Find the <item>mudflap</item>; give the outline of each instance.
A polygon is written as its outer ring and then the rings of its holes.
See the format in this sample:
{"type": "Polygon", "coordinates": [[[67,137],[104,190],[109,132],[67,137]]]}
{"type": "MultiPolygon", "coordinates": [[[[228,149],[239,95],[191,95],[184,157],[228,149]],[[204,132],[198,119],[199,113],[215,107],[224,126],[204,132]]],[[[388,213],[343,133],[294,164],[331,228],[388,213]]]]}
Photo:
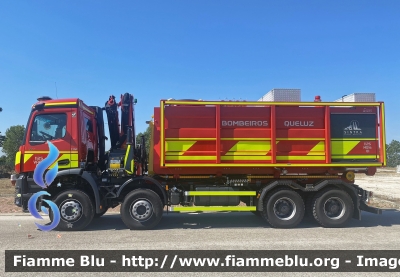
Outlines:
{"type": "Polygon", "coordinates": [[[361,210],[372,213],[377,214],[382,214],[382,209],[377,208],[369,206],[362,201],[360,203],[360,210],[361,210]]]}

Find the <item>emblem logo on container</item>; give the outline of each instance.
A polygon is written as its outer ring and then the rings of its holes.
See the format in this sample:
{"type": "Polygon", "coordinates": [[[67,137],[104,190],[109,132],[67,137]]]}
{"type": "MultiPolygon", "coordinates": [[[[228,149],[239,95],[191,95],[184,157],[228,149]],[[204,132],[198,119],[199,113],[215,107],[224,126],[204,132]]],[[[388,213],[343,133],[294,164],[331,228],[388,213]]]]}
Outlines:
{"type": "Polygon", "coordinates": [[[358,121],[356,120],[352,120],[350,123],[350,125],[344,128],[344,135],[362,135],[362,128],[360,128],[360,125],[358,121]]]}

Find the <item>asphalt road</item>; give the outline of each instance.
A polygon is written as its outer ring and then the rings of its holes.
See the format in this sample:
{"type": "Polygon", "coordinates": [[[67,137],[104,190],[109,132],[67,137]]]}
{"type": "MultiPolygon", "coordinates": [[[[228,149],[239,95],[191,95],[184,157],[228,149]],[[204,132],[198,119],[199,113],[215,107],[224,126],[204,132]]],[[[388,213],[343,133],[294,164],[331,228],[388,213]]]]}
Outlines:
{"type": "MultiPolygon", "coordinates": [[[[400,250],[400,210],[386,210],[381,216],[367,213],[362,214],[362,221],[352,220],[348,228],[334,229],[322,228],[312,220],[306,220],[295,229],[273,229],[261,219],[249,213],[165,214],[157,229],[148,231],[132,231],[126,228],[120,218],[119,214],[108,214],[94,221],[85,231],[75,232],[42,232],[37,230],[33,219],[30,215],[18,216],[0,215],[0,233],[1,251],[0,262],[0,276],[26,276],[26,273],[4,273],[4,250],[73,250],[77,249],[84,250],[120,249],[127,250],[192,250],[196,249],[209,250],[279,250],[309,250],[314,249],[329,250],[400,250]]],[[[262,274],[229,273],[225,274],[218,273],[214,276],[257,276],[262,274]]],[[[82,276],[81,273],[49,273],[48,276],[82,276]]],[[[133,274],[119,273],[109,273],[100,276],[130,276],[133,274]]],[[[313,273],[305,274],[299,272],[298,276],[313,276],[313,273]]],[[[48,274],[37,273],[29,276],[43,276],[48,274]]],[[[89,274],[85,272],[85,276],[98,276],[98,273],[89,274]]],[[[277,275],[292,276],[297,274],[288,273],[277,275]]],[[[327,272],[326,276],[337,275],[327,272]]],[[[194,277],[202,273],[192,273],[194,277]]],[[[372,273],[376,276],[386,274],[372,273]]],[[[162,275],[180,275],[176,273],[162,275]]],[[[361,273],[352,275],[366,275],[361,273]]]]}

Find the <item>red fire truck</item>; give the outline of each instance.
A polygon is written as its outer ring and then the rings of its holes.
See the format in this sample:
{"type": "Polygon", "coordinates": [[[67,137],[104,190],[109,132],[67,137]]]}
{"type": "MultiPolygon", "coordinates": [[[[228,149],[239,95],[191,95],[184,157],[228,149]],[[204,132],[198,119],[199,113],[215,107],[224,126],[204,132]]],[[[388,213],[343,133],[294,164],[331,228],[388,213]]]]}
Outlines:
{"type": "Polygon", "coordinates": [[[16,183],[15,204],[26,210],[29,197],[41,189],[32,179],[35,166],[48,155],[49,149],[46,141],[51,141],[59,150],[57,178],[46,189],[51,195],[50,199],[58,205],[61,215],[59,230],[82,230],[96,217],[103,215],[108,209],[121,205],[120,211],[123,222],[131,229],[150,229],[158,224],[165,210],[181,212],[190,211],[247,211],[263,217],[272,226],[278,228],[291,228],[300,223],[305,215],[313,217],[324,227],[342,227],[352,218],[361,219],[361,210],[379,214],[381,210],[368,206],[370,194],[355,184],[355,173],[375,174],[377,167],[385,166],[384,102],[242,102],[175,100],[160,100],[160,106],[154,108],[154,120],[150,121],[151,135],[149,159],[145,149],[145,140],[135,141],[134,107],[137,100],[126,92],[118,103],[112,95],[103,107],[88,106],[78,98],[52,100],[48,97],[39,98],[37,103],[33,105],[22,144],[16,156],[16,170],[19,174],[16,183]],[[106,152],[103,113],[105,109],[112,148],[106,152]],[[120,106],[121,116],[117,113],[120,106]]]}

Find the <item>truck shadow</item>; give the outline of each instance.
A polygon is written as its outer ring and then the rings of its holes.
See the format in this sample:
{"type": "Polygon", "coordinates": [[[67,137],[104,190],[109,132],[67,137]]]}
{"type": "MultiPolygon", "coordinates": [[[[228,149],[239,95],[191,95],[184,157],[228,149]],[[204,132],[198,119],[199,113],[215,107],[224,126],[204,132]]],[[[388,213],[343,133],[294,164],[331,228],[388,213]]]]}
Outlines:
{"type": "MultiPolygon", "coordinates": [[[[271,226],[262,218],[246,212],[223,212],[219,213],[164,213],[162,220],[155,229],[157,230],[176,229],[197,229],[240,228],[271,228],[271,226]]],[[[360,221],[354,219],[350,221],[347,228],[359,228],[383,226],[388,227],[395,225],[400,225],[400,210],[388,209],[383,211],[383,215],[378,215],[362,212],[362,220],[360,221]]],[[[107,214],[102,217],[94,220],[86,229],[87,231],[110,230],[125,230],[127,228],[122,221],[119,214],[107,214]]],[[[322,228],[313,218],[305,218],[302,223],[296,228],[322,228]]]]}

